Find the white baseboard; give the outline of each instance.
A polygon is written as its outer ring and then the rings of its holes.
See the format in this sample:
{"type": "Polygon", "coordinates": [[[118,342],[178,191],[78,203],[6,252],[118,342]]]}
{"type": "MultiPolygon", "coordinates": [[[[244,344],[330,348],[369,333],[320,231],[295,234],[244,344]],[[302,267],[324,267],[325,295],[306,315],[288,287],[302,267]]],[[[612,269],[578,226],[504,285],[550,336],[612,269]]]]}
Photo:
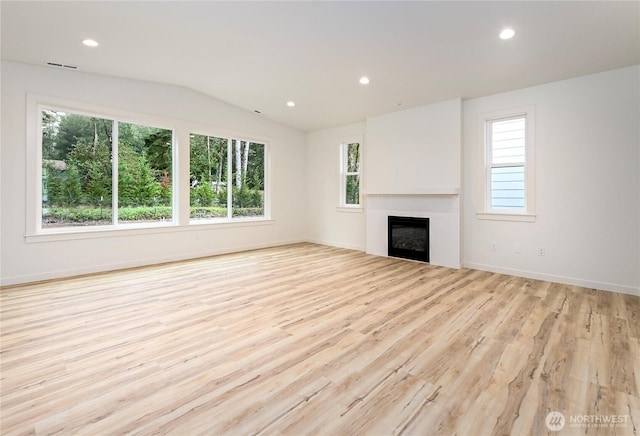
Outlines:
{"type": "Polygon", "coordinates": [[[343,248],[353,250],[365,252],[366,251],[364,246],[357,245],[353,244],[347,244],[339,242],[334,241],[330,241],[311,239],[306,239],[305,242],[307,242],[321,245],[325,245],[339,248],[343,248]]]}
{"type": "Polygon", "coordinates": [[[534,272],[508,268],[499,267],[491,265],[464,262],[463,267],[468,268],[509,275],[526,278],[546,281],[582,287],[626,294],[636,296],[640,296],[640,288],[635,288],[630,286],[615,284],[587,280],[575,278],[534,272]]]}
{"type": "MultiPolygon", "coordinates": [[[[10,277],[4,277],[0,279],[0,287],[8,286],[83,275],[144,266],[169,262],[185,260],[271,247],[287,245],[304,242],[313,243],[365,252],[365,247],[352,244],[345,244],[340,242],[310,239],[295,239],[297,240],[278,241],[269,243],[253,244],[228,248],[210,250],[199,252],[183,253],[178,255],[166,256],[128,262],[104,264],[83,268],[75,268],[50,272],[10,277]]],[[[640,288],[635,288],[630,286],[600,282],[515,269],[499,267],[492,265],[465,262],[462,267],[527,278],[608,291],[622,293],[635,296],[640,296],[640,288]]]]}
{"type": "Polygon", "coordinates": [[[254,244],[218,249],[209,250],[198,252],[183,253],[174,255],[160,257],[148,258],[131,262],[127,262],[104,264],[81,268],[74,268],[49,272],[25,275],[9,277],[4,277],[0,279],[0,287],[16,285],[77,276],[125,269],[164,263],[200,258],[238,252],[293,244],[297,243],[306,242],[303,238],[297,240],[279,241],[268,243],[254,244]]]}

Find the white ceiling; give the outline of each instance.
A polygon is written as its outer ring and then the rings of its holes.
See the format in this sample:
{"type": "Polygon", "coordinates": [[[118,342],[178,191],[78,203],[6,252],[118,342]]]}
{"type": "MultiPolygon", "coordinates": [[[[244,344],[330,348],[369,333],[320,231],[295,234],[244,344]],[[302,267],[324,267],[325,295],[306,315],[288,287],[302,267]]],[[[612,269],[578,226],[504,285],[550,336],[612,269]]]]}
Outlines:
{"type": "Polygon", "coordinates": [[[640,1],[569,2],[489,2],[313,1],[290,2],[134,1],[1,2],[2,59],[40,65],[53,62],[79,66],[80,71],[145,80],[187,87],[251,111],[260,110],[264,116],[305,132],[362,121],[371,116],[459,97],[472,98],[640,63],[640,1]],[[513,40],[501,41],[497,33],[507,25],[517,30],[513,40]],[[97,40],[101,45],[92,49],[80,44],[85,37],[97,40]],[[372,82],[366,87],[357,82],[361,75],[369,76],[372,82]],[[289,99],[296,102],[294,109],[284,105],[289,99]]]}

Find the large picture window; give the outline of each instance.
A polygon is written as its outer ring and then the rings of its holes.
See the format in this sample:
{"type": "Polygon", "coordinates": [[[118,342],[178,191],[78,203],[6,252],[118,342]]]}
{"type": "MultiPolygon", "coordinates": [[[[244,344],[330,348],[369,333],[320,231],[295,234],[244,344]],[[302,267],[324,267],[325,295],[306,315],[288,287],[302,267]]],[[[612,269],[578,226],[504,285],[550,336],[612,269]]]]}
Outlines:
{"type": "Polygon", "coordinates": [[[265,201],[266,149],[265,144],[234,138],[227,138],[197,134],[190,134],[190,219],[194,223],[211,220],[266,217],[265,201]]]}
{"type": "Polygon", "coordinates": [[[125,234],[187,230],[190,224],[233,225],[262,225],[270,223],[269,147],[267,142],[242,135],[208,134],[206,125],[196,134],[185,122],[32,94],[28,94],[28,103],[26,159],[28,163],[26,241],[31,242],[107,237],[116,233],[125,234]]]}
{"type": "Polygon", "coordinates": [[[42,182],[41,189],[41,226],[43,230],[61,228],[77,228],[171,222],[173,217],[172,194],[173,130],[125,122],[92,114],[86,114],[49,107],[40,109],[42,182]]]}

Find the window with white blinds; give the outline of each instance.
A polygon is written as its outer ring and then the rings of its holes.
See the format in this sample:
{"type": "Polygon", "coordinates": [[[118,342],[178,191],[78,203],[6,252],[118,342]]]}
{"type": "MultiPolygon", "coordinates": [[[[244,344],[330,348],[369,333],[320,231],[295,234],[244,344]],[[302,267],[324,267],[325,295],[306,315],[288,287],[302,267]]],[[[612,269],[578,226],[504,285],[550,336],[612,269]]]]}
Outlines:
{"type": "Polygon", "coordinates": [[[489,121],[487,127],[489,160],[490,200],[490,210],[524,211],[526,207],[525,197],[526,191],[525,176],[526,154],[526,116],[516,117],[489,121]]]}
{"type": "Polygon", "coordinates": [[[479,144],[484,149],[483,170],[477,174],[483,174],[484,179],[482,184],[484,201],[478,204],[484,205],[478,210],[478,217],[484,219],[491,219],[525,221],[531,221],[535,220],[534,145],[534,111],[532,105],[512,110],[489,114],[483,117],[481,126],[484,140],[479,144]]]}

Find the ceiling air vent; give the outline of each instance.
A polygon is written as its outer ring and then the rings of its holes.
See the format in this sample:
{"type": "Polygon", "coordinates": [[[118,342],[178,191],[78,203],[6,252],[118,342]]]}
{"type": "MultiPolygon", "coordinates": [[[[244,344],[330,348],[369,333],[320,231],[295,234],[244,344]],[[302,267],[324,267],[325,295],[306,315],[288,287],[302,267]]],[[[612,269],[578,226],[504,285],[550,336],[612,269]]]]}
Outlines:
{"type": "Polygon", "coordinates": [[[64,68],[69,69],[76,70],[79,68],[76,66],[70,65],[53,62],[47,62],[47,65],[60,68],[64,68]]]}

